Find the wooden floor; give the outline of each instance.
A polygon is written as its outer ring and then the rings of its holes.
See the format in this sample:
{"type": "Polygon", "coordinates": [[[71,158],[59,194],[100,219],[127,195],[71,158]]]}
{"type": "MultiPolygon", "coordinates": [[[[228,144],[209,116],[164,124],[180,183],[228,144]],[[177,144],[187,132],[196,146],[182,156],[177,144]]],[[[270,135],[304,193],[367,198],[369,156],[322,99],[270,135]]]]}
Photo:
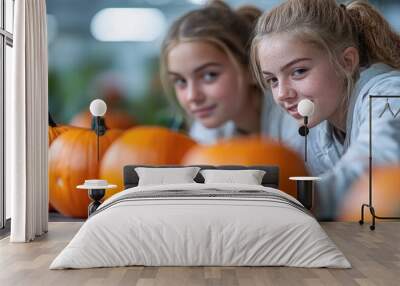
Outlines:
{"type": "Polygon", "coordinates": [[[312,269],[281,267],[132,267],[77,270],[48,270],[49,264],[63,248],[81,226],[82,222],[54,222],[49,224],[49,233],[36,241],[26,244],[10,244],[8,238],[2,239],[0,243],[0,286],[35,285],[66,285],[71,286],[80,285],[131,285],[142,286],[165,285],[169,286],[190,285],[225,285],[229,286],[240,285],[252,286],[271,285],[376,285],[388,286],[393,285],[400,285],[400,222],[378,222],[376,231],[370,231],[368,225],[360,226],[355,223],[322,223],[323,227],[349,260],[354,268],[348,270],[330,269],[312,269]]]}

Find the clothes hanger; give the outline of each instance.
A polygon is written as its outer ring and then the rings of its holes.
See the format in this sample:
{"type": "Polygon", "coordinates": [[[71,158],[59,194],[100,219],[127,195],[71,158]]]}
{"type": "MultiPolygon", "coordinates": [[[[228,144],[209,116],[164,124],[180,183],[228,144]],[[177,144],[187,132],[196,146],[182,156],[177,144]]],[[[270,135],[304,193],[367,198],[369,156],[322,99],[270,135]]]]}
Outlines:
{"type": "Polygon", "coordinates": [[[381,118],[388,109],[389,111],[394,118],[399,114],[400,110],[395,114],[394,113],[392,110],[388,101],[388,98],[386,98],[386,103],[383,110],[378,117],[381,118]]]}
{"type": "Polygon", "coordinates": [[[400,112],[400,107],[399,110],[394,114],[394,118],[396,118],[398,114],[399,116],[400,112]]]}

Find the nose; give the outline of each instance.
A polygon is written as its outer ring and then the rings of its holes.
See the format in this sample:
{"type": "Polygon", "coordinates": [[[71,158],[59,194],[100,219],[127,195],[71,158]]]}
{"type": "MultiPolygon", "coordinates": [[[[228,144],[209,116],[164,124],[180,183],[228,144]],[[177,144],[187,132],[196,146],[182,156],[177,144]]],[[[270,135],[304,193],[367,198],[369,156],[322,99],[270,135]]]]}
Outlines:
{"type": "Polygon", "coordinates": [[[294,88],[287,83],[281,83],[278,88],[277,95],[277,101],[282,102],[292,101],[296,96],[296,92],[295,92],[294,88]]]}
{"type": "Polygon", "coordinates": [[[189,83],[187,93],[187,101],[190,103],[195,103],[197,104],[203,102],[205,99],[205,97],[200,88],[194,83],[189,83]]]}

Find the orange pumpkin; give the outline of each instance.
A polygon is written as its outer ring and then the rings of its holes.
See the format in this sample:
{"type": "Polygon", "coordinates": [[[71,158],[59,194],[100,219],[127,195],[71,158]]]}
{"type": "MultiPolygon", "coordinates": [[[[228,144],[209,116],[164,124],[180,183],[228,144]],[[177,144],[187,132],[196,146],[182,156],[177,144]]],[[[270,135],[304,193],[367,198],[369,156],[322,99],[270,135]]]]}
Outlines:
{"type": "Polygon", "coordinates": [[[183,159],[182,163],[186,165],[199,164],[224,165],[228,164],[243,165],[249,166],[252,165],[274,165],[279,166],[279,189],[293,196],[297,194],[295,182],[289,180],[289,176],[303,176],[307,174],[304,162],[296,153],[274,140],[263,137],[239,137],[221,141],[213,145],[202,146],[200,145],[190,150],[183,159]]]}
{"type": "Polygon", "coordinates": [[[197,143],[189,137],[166,128],[154,126],[142,126],[132,128],[124,132],[122,136],[117,139],[107,151],[102,160],[100,170],[100,177],[109,181],[109,183],[116,184],[119,188],[107,190],[106,198],[108,197],[122,190],[123,190],[123,167],[126,165],[136,164],[155,165],[162,165],[179,164],[186,152],[197,143]]]}
{"type": "Polygon", "coordinates": [[[64,125],[59,125],[55,123],[49,112],[48,117],[49,115],[48,121],[49,119],[48,135],[48,139],[49,147],[54,140],[56,138],[61,134],[67,131],[72,127],[64,125]]]}
{"type": "MultiPolygon", "coordinates": [[[[120,111],[108,110],[104,117],[106,122],[107,128],[114,129],[127,129],[132,127],[136,125],[135,120],[130,115],[125,112],[120,111]]],[[[74,126],[85,128],[91,128],[92,119],[92,115],[89,111],[85,111],[78,114],[71,120],[70,124],[74,126]]]]}
{"type": "MultiPolygon", "coordinates": [[[[93,179],[98,178],[99,163],[97,159],[97,137],[95,132],[89,129],[75,128],[60,135],[53,143],[50,147],[49,154],[49,193],[50,203],[63,215],[82,218],[87,217],[87,208],[90,200],[85,190],[77,190],[76,186],[81,184],[87,179],[93,179]]],[[[104,135],[99,137],[99,155],[100,161],[107,149],[116,138],[121,135],[122,131],[109,129],[104,135]]]]}
{"type": "MultiPolygon", "coordinates": [[[[372,202],[377,216],[388,217],[400,217],[400,165],[388,166],[374,167],[372,175],[372,202]]],[[[338,214],[338,219],[342,221],[359,221],[361,217],[361,204],[369,204],[369,173],[367,172],[354,183],[344,198],[342,204],[339,208],[338,214]]],[[[367,221],[371,221],[371,216],[369,208],[364,208],[364,219],[367,221]]]]}
{"type": "MultiPolygon", "coordinates": [[[[49,122],[48,131],[48,146],[50,146],[53,141],[61,134],[69,130],[72,127],[65,125],[58,125],[53,119],[50,113],[48,113],[48,124],[49,122]]],[[[54,207],[52,206],[50,202],[49,203],[49,212],[51,212],[56,211],[54,207]]]]}

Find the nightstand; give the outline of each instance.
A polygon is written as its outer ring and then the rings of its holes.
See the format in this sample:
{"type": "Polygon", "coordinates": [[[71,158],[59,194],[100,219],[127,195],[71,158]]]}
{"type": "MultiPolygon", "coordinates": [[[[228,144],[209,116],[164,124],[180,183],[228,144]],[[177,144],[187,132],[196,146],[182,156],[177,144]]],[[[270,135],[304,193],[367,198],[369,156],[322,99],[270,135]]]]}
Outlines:
{"type": "Polygon", "coordinates": [[[301,202],[308,210],[312,210],[311,209],[313,205],[313,198],[314,182],[320,180],[320,178],[318,177],[305,176],[301,177],[290,177],[289,179],[297,182],[297,200],[301,202]]]}
{"type": "Polygon", "coordinates": [[[89,205],[88,208],[88,217],[97,210],[101,203],[101,199],[104,197],[106,189],[110,189],[115,188],[118,186],[108,184],[106,180],[103,180],[94,179],[90,180],[85,180],[85,184],[77,186],[78,189],[87,189],[88,191],[88,195],[92,201],[89,205]]]}

